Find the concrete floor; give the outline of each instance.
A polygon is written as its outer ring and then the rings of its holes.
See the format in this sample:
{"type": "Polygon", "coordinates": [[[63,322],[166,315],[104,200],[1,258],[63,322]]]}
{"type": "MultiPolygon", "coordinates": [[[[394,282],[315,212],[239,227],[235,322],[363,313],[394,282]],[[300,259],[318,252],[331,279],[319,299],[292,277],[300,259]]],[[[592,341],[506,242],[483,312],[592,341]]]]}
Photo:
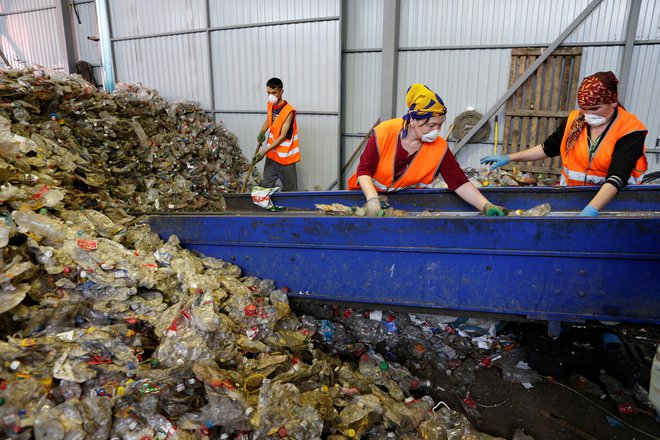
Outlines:
{"type": "MultiPolygon", "coordinates": [[[[660,439],[660,419],[656,420],[652,411],[635,400],[630,400],[640,409],[649,413],[621,414],[617,407],[618,403],[609,396],[603,399],[583,391],[578,394],[570,389],[576,386],[570,379],[570,373],[575,371],[590,378],[595,383],[599,383],[598,374],[602,368],[623,383],[626,388],[633,388],[634,382],[645,383],[647,390],[652,356],[660,329],[645,327],[617,328],[614,332],[621,336],[622,345],[618,351],[604,351],[599,343],[602,332],[614,330],[604,328],[582,328],[570,329],[557,340],[546,338],[538,332],[543,328],[523,326],[518,329],[525,339],[532,354],[528,359],[539,373],[546,375],[553,372],[558,378],[554,384],[552,380],[535,384],[533,389],[527,390],[520,384],[507,382],[502,379],[502,373],[495,362],[490,369],[480,369],[475,372],[476,379],[469,388],[471,396],[477,404],[476,410],[464,411],[475,427],[488,434],[511,439],[517,429],[521,429],[536,440],[602,440],[660,439]],[[614,416],[623,422],[620,426],[613,426],[608,420],[608,415],[614,416]],[[539,350],[544,357],[538,357],[539,350]]],[[[463,404],[455,392],[443,391],[435,385],[432,394],[435,400],[444,400],[452,409],[460,409],[463,404]]],[[[446,379],[439,372],[421,371],[417,374],[430,375],[434,384],[447,384],[446,379]]]]}

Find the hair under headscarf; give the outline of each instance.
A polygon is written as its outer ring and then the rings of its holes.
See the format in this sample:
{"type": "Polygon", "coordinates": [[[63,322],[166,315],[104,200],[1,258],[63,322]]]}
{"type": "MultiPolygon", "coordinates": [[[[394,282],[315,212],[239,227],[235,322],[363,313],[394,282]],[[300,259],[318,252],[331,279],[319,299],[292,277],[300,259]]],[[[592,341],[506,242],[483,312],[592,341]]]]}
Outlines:
{"type": "MultiPolygon", "coordinates": [[[[578,106],[582,107],[614,103],[618,101],[618,80],[613,72],[610,71],[606,72],[598,72],[592,75],[585,77],[578,88],[577,97],[578,106]]],[[[565,153],[567,154],[576,144],[585,125],[585,118],[582,110],[571,126],[567,139],[565,153]]]]}
{"type": "Polygon", "coordinates": [[[402,132],[402,137],[406,137],[411,119],[428,119],[435,116],[440,116],[446,114],[447,110],[441,97],[426,86],[420,83],[415,83],[408,88],[406,94],[406,104],[409,110],[403,115],[404,125],[402,132]]]}

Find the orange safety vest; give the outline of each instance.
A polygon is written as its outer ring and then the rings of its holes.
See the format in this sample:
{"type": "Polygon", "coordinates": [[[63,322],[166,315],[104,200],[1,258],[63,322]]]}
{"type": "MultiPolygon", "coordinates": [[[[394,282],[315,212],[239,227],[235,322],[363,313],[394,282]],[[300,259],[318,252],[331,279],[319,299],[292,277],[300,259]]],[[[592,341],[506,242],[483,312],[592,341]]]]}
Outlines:
{"type": "MultiPolygon", "coordinates": [[[[604,183],[610,166],[615,145],[617,141],[627,134],[639,131],[647,132],[646,127],[639,121],[637,117],[619,106],[616,118],[612,123],[590,161],[589,156],[589,150],[586,126],[582,131],[576,145],[566,154],[566,143],[570,128],[579,114],[579,110],[575,110],[570,113],[567,122],[561,145],[562,173],[560,185],[565,186],[573,186],[596,185],[604,183]]],[[[644,152],[638,160],[631,174],[630,183],[639,183],[639,179],[647,169],[648,165],[645,153],[646,149],[644,145],[644,152]]]]}
{"type": "MultiPolygon", "coordinates": [[[[376,144],[379,156],[379,160],[376,171],[373,176],[373,183],[378,192],[392,192],[410,188],[418,188],[431,187],[447,150],[447,142],[439,136],[434,142],[424,143],[402,175],[394,182],[395,168],[395,158],[399,135],[403,126],[403,119],[398,118],[383,122],[374,129],[376,144]]],[[[348,186],[351,190],[360,189],[357,179],[357,172],[349,179],[348,186]]]]}
{"type": "Polygon", "coordinates": [[[279,145],[267,153],[265,156],[282,165],[289,165],[300,161],[300,154],[298,140],[297,124],[295,118],[295,110],[288,102],[281,110],[274,122],[272,119],[272,114],[273,104],[269,102],[267,105],[267,119],[269,131],[269,136],[266,144],[270,146],[281,134],[282,127],[290,113],[294,114],[291,139],[286,139],[279,145]]]}

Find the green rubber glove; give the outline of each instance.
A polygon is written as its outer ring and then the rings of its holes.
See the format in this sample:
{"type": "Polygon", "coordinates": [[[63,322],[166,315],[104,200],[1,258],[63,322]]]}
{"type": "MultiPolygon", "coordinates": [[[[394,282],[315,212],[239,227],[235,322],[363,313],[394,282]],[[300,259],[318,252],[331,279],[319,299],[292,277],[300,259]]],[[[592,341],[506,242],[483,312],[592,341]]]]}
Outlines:
{"type": "Polygon", "coordinates": [[[257,141],[260,143],[263,143],[265,140],[265,133],[261,132],[260,131],[257,137],[257,141]]]}
{"type": "Polygon", "coordinates": [[[509,211],[505,208],[501,206],[495,205],[489,202],[484,205],[482,212],[487,216],[506,216],[508,212],[509,211]]]}

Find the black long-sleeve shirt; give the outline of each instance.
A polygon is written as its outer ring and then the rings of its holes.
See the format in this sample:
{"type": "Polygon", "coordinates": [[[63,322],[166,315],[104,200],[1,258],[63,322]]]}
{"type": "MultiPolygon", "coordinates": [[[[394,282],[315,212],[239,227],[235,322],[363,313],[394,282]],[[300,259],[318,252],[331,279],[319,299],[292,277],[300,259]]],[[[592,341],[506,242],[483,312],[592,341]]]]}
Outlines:
{"type": "MultiPolygon", "coordinates": [[[[644,132],[634,132],[620,138],[616,143],[612,155],[612,160],[607,175],[606,182],[612,183],[619,191],[626,186],[636,163],[643,153],[644,143],[646,135],[644,132]]],[[[566,127],[568,118],[565,118],[551,135],[542,144],[545,154],[549,157],[555,157],[561,155],[561,144],[566,127]]],[[[587,131],[589,127],[587,123],[587,131]]]]}

